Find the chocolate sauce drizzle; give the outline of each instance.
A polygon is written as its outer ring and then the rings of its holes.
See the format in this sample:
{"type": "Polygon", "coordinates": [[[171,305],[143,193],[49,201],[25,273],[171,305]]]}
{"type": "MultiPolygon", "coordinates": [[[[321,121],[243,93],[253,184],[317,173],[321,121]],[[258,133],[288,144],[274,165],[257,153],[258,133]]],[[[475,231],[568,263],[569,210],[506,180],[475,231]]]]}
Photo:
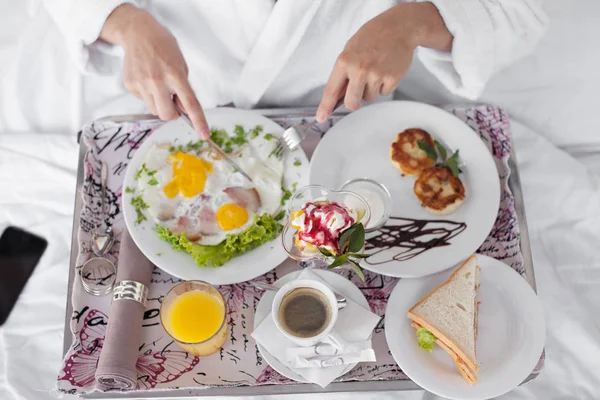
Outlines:
{"type": "Polygon", "coordinates": [[[398,249],[398,251],[391,259],[383,260],[379,257],[372,257],[365,260],[369,265],[377,265],[395,261],[407,261],[433,248],[452,245],[449,241],[464,231],[468,227],[466,223],[443,220],[421,220],[398,217],[390,217],[386,225],[375,232],[373,236],[367,238],[366,245],[366,253],[375,255],[380,253],[389,249],[398,249]],[[378,251],[373,252],[374,249],[378,251]]]}

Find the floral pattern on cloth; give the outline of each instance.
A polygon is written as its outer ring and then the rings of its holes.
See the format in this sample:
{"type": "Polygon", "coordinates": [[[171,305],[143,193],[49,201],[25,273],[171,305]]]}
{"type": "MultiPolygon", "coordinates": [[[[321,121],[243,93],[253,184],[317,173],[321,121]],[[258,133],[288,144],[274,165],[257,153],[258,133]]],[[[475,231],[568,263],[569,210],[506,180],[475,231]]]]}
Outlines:
{"type": "MultiPolygon", "coordinates": [[[[288,384],[294,382],[277,373],[264,360],[251,336],[254,320],[254,313],[263,292],[246,283],[219,286],[220,290],[227,302],[228,308],[229,338],[223,349],[211,356],[200,359],[182,351],[165,332],[159,321],[160,303],[172,286],[181,281],[155,267],[147,302],[137,364],[138,374],[138,390],[223,386],[288,384]]],[[[116,234],[116,241],[107,257],[118,265],[119,237],[125,228],[121,204],[123,181],[128,163],[141,144],[163,122],[155,120],[128,122],[114,122],[106,120],[93,122],[83,128],[82,137],[88,149],[84,159],[83,203],[78,234],[79,251],[76,262],[77,276],[85,262],[94,255],[91,250],[91,232],[101,224],[100,167],[102,160],[108,164],[109,172],[107,187],[108,217],[106,222],[116,234]]],[[[511,137],[509,119],[502,109],[489,106],[447,109],[469,125],[483,140],[494,157],[498,170],[502,187],[499,213],[491,234],[477,251],[501,260],[522,274],[524,270],[514,198],[508,186],[509,169],[508,160],[511,149],[511,137]]],[[[85,293],[78,277],[73,282],[72,300],[73,310],[70,325],[73,341],[64,358],[57,382],[59,391],[75,394],[87,393],[101,389],[95,384],[94,376],[99,355],[102,350],[110,306],[110,296],[95,297],[85,293]]],[[[408,380],[393,359],[385,340],[385,318],[374,329],[373,343],[378,362],[362,363],[335,381],[408,380]]],[[[338,271],[353,281],[363,292],[373,312],[384,316],[388,298],[398,279],[365,271],[365,283],[350,271],[338,271]]],[[[272,271],[256,279],[270,283],[301,267],[296,263],[288,260],[272,271]]],[[[335,116],[328,121],[313,127],[314,133],[304,144],[308,144],[307,154],[311,155],[320,137],[342,117],[335,116]]],[[[272,119],[285,128],[304,121],[298,117],[272,119]]]]}

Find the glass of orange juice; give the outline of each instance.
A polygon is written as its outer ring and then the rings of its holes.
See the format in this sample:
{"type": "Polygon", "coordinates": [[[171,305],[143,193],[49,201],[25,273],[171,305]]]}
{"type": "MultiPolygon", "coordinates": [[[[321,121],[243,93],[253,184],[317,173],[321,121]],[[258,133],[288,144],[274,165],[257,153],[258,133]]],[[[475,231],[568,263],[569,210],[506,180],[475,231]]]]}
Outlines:
{"type": "Polygon", "coordinates": [[[214,353],[221,349],[227,339],[228,326],[226,322],[227,308],[223,297],[215,287],[203,281],[185,281],[173,287],[162,301],[160,312],[161,323],[168,334],[187,352],[199,356],[206,356],[214,353]]]}

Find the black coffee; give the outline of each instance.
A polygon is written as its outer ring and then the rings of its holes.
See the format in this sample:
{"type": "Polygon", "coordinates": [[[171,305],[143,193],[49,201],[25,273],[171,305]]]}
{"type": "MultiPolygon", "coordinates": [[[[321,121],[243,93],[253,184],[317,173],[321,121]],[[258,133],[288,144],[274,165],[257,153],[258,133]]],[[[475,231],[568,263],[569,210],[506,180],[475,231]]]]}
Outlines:
{"type": "Polygon", "coordinates": [[[285,295],[280,306],[278,315],[280,323],[285,330],[291,335],[302,338],[307,338],[315,336],[319,334],[325,330],[329,323],[331,318],[331,311],[328,299],[323,293],[316,289],[303,287],[292,290],[285,295]]]}

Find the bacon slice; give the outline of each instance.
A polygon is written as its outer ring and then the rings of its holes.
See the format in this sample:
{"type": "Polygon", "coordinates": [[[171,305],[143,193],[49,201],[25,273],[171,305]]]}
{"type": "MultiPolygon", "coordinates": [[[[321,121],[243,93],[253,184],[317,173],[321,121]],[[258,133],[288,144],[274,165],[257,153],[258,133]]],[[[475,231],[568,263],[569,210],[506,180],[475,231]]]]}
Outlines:
{"type": "Polygon", "coordinates": [[[214,235],[219,231],[219,227],[217,226],[216,215],[214,211],[210,209],[205,208],[200,211],[198,215],[200,226],[200,233],[206,236],[214,235]]]}
{"type": "Polygon", "coordinates": [[[257,212],[261,205],[261,201],[260,196],[258,192],[255,188],[249,189],[241,187],[230,187],[223,190],[237,205],[238,205],[252,212],[257,212]]]}
{"type": "Polygon", "coordinates": [[[176,225],[170,229],[174,233],[185,233],[187,238],[191,241],[195,242],[201,239],[202,235],[194,225],[194,223],[187,217],[183,216],[178,219],[176,225]]]}

